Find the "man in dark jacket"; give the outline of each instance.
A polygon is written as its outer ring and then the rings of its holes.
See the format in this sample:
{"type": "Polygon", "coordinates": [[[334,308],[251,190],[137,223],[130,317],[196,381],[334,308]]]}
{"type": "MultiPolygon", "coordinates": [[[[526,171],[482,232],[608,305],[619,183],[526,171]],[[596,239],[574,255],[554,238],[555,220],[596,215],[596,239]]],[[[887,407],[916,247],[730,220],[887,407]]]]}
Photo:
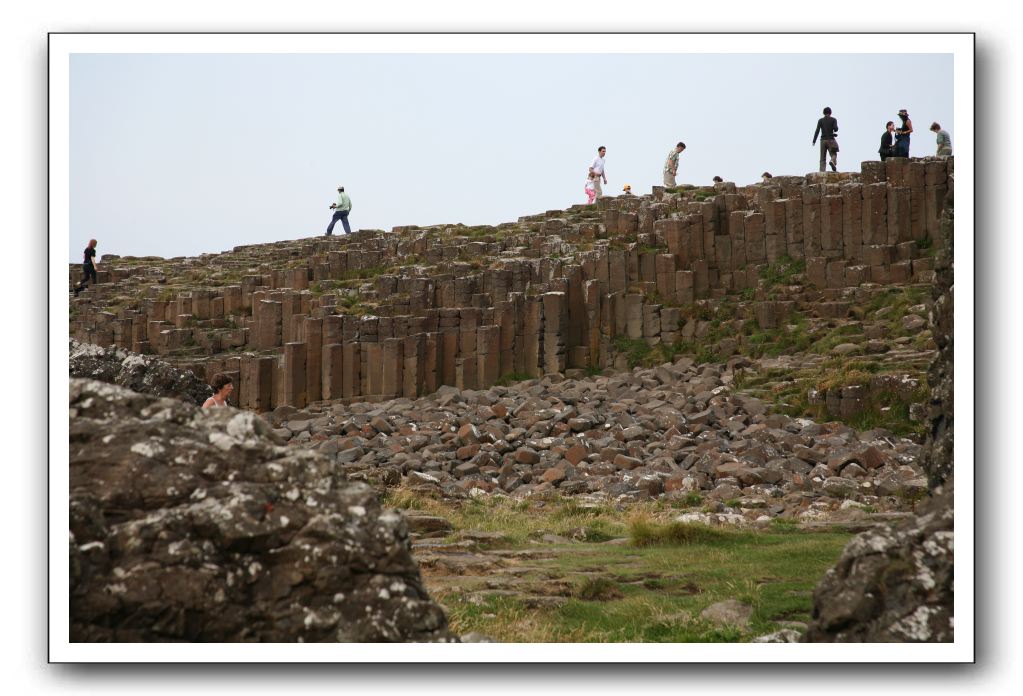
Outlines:
{"type": "Polygon", "coordinates": [[[836,137],[838,128],[837,119],[831,116],[832,110],[827,106],[823,110],[824,116],[818,120],[814,135],[812,144],[816,144],[818,135],[821,137],[819,171],[825,172],[826,153],[830,153],[830,164],[832,171],[837,171],[837,155],[839,149],[836,137]]]}
{"type": "Polygon", "coordinates": [[[895,152],[894,147],[894,123],[890,120],[886,125],[886,131],[882,134],[879,152],[881,161],[885,161],[887,157],[894,156],[895,152]]]}

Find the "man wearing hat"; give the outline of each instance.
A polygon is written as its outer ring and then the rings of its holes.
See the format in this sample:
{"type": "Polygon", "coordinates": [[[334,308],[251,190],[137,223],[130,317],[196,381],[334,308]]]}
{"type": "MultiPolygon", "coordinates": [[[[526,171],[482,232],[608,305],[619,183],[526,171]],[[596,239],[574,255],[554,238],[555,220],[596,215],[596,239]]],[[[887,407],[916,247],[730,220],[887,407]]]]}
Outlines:
{"type": "Polygon", "coordinates": [[[623,188],[623,195],[633,195],[631,189],[631,185],[627,184],[625,184],[623,188]]]}
{"type": "Polygon", "coordinates": [[[330,209],[335,211],[331,221],[327,229],[325,236],[331,236],[333,228],[338,220],[342,221],[346,236],[352,232],[348,221],[348,215],[351,209],[352,205],[350,198],[345,192],[343,186],[339,186],[337,190],[339,194],[337,202],[330,205],[330,209]]]}
{"type": "Polygon", "coordinates": [[[913,131],[912,122],[909,117],[906,109],[902,109],[897,113],[902,122],[901,126],[895,130],[895,152],[893,156],[909,158],[910,140],[910,135],[913,131]]]}

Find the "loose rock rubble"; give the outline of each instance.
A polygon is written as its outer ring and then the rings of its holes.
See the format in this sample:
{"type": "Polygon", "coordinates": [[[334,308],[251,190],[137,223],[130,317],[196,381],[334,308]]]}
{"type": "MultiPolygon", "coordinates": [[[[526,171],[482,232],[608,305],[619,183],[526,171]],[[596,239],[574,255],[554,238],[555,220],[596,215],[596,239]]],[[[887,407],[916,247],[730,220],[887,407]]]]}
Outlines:
{"type": "Polygon", "coordinates": [[[320,453],[282,446],[259,416],[230,408],[201,410],[175,399],[152,397],[94,380],[70,380],[70,637],[72,641],[253,641],[257,642],[366,641],[452,641],[442,609],[428,598],[412,555],[405,520],[399,513],[381,509],[376,491],[362,483],[346,483],[341,469],[320,453]]]}
{"type": "Polygon", "coordinates": [[[706,505],[701,522],[747,524],[783,516],[810,522],[837,517],[851,521],[870,512],[910,509],[913,500],[926,493],[926,480],[916,461],[921,446],[881,430],[860,432],[838,423],[821,423],[769,413],[765,402],[731,391],[732,371],[719,365],[694,365],[691,358],[649,369],[573,380],[548,377],[477,391],[443,387],[430,397],[371,403],[319,403],[302,410],[284,406],[266,414],[277,435],[294,447],[310,448],[330,458],[351,478],[389,486],[403,483],[413,489],[453,498],[491,494],[524,497],[557,493],[625,503],[655,498],[697,496],[706,505]]]}

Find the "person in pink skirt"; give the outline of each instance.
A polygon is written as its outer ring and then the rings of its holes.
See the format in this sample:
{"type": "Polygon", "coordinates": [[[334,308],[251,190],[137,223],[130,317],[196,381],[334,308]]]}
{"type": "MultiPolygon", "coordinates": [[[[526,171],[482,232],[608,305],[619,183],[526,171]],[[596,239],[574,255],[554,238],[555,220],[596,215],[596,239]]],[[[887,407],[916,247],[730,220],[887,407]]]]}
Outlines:
{"type": "Polygon", "coordinates": [[[588,174],[588,178],[584,187],[584,191],[588,199],[586,204],[592,204],[596,198],[595,181],[597,175],[592,172],[588,174]]]}

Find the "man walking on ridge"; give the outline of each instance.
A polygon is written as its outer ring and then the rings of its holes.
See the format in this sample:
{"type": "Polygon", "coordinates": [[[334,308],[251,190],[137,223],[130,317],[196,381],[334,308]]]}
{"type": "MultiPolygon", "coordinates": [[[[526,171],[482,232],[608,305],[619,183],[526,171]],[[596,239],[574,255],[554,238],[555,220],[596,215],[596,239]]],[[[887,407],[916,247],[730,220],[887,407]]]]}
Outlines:
{"type": "Polygon", "coordinates": [[[830,164],[832,171],[837,171],[837,155],[839,149],[836,137],[838,128],[837,119],[831,116],[832,110],[826,106],[823,110],[823,117],[818,120],[814,135],[812,144],[816,144],[819,134],[821,138],[819,169],[820,173],[825,171],[826,154],[830,153],[830,164]]]}
{"type": "Polygon", "coordinates": [[[687,148],[684,142],[678,142],[676,146],[669,152],[663,170],[663,183],[666,188],[676,188],[676,177],[677,172],[679,155],[687,148]]]}
{"type": "Polygon", "coordinates": [[[594,188],[597,199],[602,197],[601,178],[604,184],[607,184],[607,178],[604,170],[606,149],[603,145],[598,148],[598,155],[593,160],[589,168],[589,173],[597,175],[594,178],[594,188]]]}
{"type": "Polygon", "coordinates": [[[352,205],[350,198],[345,192],[343,186],[339,186],[337,190],[339,194],[337,202],[330,205],[330,209],[335,210],[333,217],[326,231],[325,236],[331,236],[334,227],[338,220],[342,221],[346,236],[352,232],[348,221],[348,215],[351,209],[352,205]]]}

